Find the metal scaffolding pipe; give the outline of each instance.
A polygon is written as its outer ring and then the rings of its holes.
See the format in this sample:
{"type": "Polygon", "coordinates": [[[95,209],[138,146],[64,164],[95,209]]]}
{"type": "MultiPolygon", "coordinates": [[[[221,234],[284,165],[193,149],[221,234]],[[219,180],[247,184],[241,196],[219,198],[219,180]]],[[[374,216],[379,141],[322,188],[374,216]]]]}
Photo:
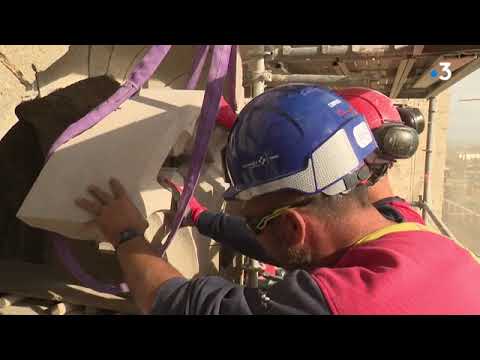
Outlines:
{"type": "Polygon", "coordinates": [[[246,285],[251,288],[258,288],[259,282],[258,278],[258,274],[260,267],[260,265],[258,261],[252,258],[247,258],[247,263],[246,270],[248,275],[246,285]]]}
{"type": "MultiPolygon", "coordinates": [[[[265,56],[258,56],[251,64],[251,77],[253,80],[252,87],[253,97],[257,96],[264,92],[265,88],[265,56]]],[[[247,270],[248,274],[246,286],[251,287],[258,288],[258,270],[260,267],[258,261],[249,257],[247,260],[247,270]]],[[[257,51],[259,54],[265,53],[265,45],[259,45],[257,51]]]]}
{"type": "Polygon", "coordinates": [[[438,218],[431,208],[430,208],[428,204],[424,203],[423,203],[419,205],[421,207],[423,211],[425,211],[432,220],[437,228],[439,229],[442,234],[454,240],[456,240],[456,238],[452,232],[451,232],[447,226],[442,220],[438,218]]]}
{"type": "MultiPolygon", "coordinates": [[[[293,47],[286,45],[282,45],[278,53],[278,57],[285,58],[313,58],[327,56],[336,56],[341,57],[348,56],[352,56],[360,58],[366,56],[378,54],[383,54],[386,52],[391,52],[391,45],[327,45],[315,46],[293,47]]],[[[394,52],[398,53],[405,49],[405,45],[401,48],[393,49],[394,52]]]]}
{"type": "MultiPolygon", "coordinates": [[[[258,56],[252,63],[252,77],[253,81],[252,85],[253,97],[254,97],[264,92],[265,86],[265,60],[264,56],[258,56]]],[[[264,45],[258,47],[258,52],[264,53],[264,45]]]]}
{"type": "Polygon", "coordinates": [[[296,47],[294,48],[290,46],[286,45],[285,45],[281,47],[281,56],[290,57],[305,57],[322,55],[321,47],[316,46],[310,47],[296,47]]]}
{"type": "MultiPolygon", "coordinates": [[[[430,201],[431,183],[430,178],[432,154],[433,134],[433,122],[435,114],[437,111],[437,97],[433,97],[429,99],[429,109],[427,127],[426,152],[425,160],[424,177],[423,202],[428,208],[428,202],[430,201]]],[[[427,213],[426,207],[422,207],[422,216],[425,222],[427,213]]]]}
{"type": "Polygon", "coordinates": [[[322,75],[300,74],[285,75],[281,74],[272,74],[267,77],[267,81],[271,82],[273,86],[292,83],[302,83],[321,84],[332,87],[368,86],[368,79],[360,77],[357,75],[352,76],[336,75],[322,75]]]}
{"type": "Polygon", "coordinates": [[[301,74],[291,74],[287,75],[281,74],[272,74],[269,80],[274,83],[280,84],[289,83],[334,83],[348,79],[352,78],[342,75],[323,75],[301,74]]]}

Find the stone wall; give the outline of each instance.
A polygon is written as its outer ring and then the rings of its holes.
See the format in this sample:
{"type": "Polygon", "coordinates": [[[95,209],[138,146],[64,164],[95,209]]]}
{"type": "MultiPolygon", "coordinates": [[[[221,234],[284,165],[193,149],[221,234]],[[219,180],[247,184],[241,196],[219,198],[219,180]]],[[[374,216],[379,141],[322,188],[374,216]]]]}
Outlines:
{"type": "MultiPolygon", "coordinates": [[[[38,95],[37,84],[40,91],[40,96],[44,96],[59,88],[65,87],[84,78],[107,74],[119,81],[123,82],[148,49],[149,45],[52,45],[48,46],[32,45],[19,46],[13,45],[0,45],[0,105],[2,109],[0,116],[0,139],[16,121],[14,109],[24,99],[38,95]],[[35,83],[35,73],[32,67],[33,63],[38,71],[38,83],[35,83]],[[14,75],[15,70],[20,71],[22,75],[14,75]]],[[[168,87],[176,89],[184,88],[188,79],[195,49],[189,45],[174,45],[147,85],[149,87],[168,87]]],[[[236,96],[239,104],[243,104],[242,70],[240,54],[237,59],[237,87],[236,96]]],[[[199,82],[198,89],[205,89],[209,62],[208,58],[206,65],[199,82]]]]}
{"type": "Polygon", "coordinates": [[[31,65],[33,64],[38,72],[45,70],[57,60],[67,53],[69,45],[0,45],[0,140],[17,120],[14,111],[15,107],[24,99],[32,95],[34,91],[35,72],[31,65]]]}

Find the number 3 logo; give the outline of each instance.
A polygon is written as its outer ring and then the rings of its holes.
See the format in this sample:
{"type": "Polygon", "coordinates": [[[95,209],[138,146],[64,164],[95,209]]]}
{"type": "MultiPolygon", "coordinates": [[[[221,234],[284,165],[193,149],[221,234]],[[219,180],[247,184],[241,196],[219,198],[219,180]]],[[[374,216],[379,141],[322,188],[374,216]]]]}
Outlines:
{"type": "Polygon", "coordinates": [[[451,63],[449,62],[440,62],[439,65],[442,66],[442,71],[445,72],[445,75],[439,76],[439,79],[445,81],[450,79],[452,75],[451,68],[450,70],[451,63]]]}

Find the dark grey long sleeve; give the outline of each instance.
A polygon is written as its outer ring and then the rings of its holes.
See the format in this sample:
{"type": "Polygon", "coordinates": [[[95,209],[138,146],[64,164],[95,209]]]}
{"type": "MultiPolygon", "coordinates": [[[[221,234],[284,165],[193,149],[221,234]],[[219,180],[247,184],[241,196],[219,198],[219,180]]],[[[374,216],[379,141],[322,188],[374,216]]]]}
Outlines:
{"type": "Polygon", "coordinates": [[[201,234],[211,238],[220,243],[226,245],[247,256],[269,264],[275,265],[275,261],[269,257],[263,248],[256,239],[255,235],[247,226],[243,218],[239,217],[206,211],[199,216],[197,227],[201,234]]]}
{"type": "Polygon", "coordinates": [[[151,313],[162,315],[251,315],[255,314],[284,315],[288,314],[297,315],[305,315],[309,314],[324,315],[331,313],[320,289],[311,276],[306,271],[297,270],[288,274],[285,279],[272,286],[266,292],[259,289],[242,287],[234,284],[220,277],[214,276],[201,277],[193,280],[188,280],[181,278],[175,278],[168,281],[159,288],[155,304],[151,313]]]}

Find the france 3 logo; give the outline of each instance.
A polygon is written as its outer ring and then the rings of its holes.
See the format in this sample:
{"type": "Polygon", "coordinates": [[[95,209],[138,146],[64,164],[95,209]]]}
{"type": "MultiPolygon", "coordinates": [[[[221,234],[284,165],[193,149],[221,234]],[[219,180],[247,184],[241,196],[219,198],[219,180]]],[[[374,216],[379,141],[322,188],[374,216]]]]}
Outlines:
{"type": "Polygon", "coordinates": [[[440,80],[445,81],[450,79],[452,75],[452,72],[450,68],[451,64],[450,62],[440,62],[439,64],[442,68],[441,70],[442,74],[438,73],[440,72],[435,69],[432,69],[430,73],[431,77],[434,78],[438,77],[440,80]]]}

